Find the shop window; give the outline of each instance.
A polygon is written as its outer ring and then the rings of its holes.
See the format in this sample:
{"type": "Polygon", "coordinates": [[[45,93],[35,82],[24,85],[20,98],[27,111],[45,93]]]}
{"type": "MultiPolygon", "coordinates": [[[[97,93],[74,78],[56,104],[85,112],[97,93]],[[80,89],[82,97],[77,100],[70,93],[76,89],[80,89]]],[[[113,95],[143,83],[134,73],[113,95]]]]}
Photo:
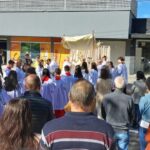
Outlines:
{"type": "Polygon", "coordinates": [[[36,58],[39,54],[40,56],[40,43],[21,43],[21,58],[24,58],[25,54],[28,53],[30,54],[31,58],[36,58]]]}

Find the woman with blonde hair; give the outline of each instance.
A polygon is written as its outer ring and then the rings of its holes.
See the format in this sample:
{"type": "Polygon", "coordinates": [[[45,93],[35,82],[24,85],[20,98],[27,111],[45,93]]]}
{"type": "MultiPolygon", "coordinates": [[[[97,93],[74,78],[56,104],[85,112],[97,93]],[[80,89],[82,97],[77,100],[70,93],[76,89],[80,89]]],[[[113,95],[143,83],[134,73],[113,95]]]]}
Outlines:
{"type": "Polygon", "coordinates": [[[16,99],[12,99],[5,107],[3,114],[0,120],[0,148],[4,150],[20,150],[24,149],[29,150],[37,150],[38,148],[38,143],[36,139],[34,134],[32,132],[31,118],[32,114],[31,114],[29,101],[25,99],[17,98],[16,99]]]}

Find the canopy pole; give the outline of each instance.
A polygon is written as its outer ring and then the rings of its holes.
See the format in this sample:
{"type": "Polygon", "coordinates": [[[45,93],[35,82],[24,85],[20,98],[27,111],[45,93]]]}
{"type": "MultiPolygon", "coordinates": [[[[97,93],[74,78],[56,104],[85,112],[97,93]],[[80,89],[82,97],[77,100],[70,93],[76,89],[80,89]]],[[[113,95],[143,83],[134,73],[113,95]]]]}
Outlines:
{"type": "MultiPolygon", "coordinates": [[[[95,49],[95,39],[94,38],[95,31],[94,30],[92,31],[92,35],[93,35],[93,49],[91,53],[91,61],[93,56],[95,57],[93,54],[94,54],[94,49],[95,49]]],[[[95,59],[95,58],[94,59],[95,59]]],[[[95,60],[94,60],[95,61],[95,60]]]]}

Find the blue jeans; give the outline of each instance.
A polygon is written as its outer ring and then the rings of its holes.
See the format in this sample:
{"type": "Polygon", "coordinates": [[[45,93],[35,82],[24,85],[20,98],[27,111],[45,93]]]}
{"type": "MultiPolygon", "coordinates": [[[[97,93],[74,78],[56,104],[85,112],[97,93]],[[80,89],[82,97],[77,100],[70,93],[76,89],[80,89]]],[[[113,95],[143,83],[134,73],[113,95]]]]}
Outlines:
{"type": "Polygon", "coordinates": [[[147,143],[145,140],[145,136],[147,131],[147,129],[140,127],[139,130],[139,134],[140,146],[140,150],[145,150],[147,143]]]}
{"type": "Polygon", "coordinates": [[[141,119],[141,113],[140,115],[139,105],[138,104],[134,104],[135,112],[135,117],[133,121],[133,127],[135,128],[139,128],[139,123],[141,119]]]}
{"type": "Polygon", "coordinates": [[[115,138],[118,149],[119,150],[128,150],[129,140],[129,132],[128,131],[126,132],[115,133],[115,138]]]}

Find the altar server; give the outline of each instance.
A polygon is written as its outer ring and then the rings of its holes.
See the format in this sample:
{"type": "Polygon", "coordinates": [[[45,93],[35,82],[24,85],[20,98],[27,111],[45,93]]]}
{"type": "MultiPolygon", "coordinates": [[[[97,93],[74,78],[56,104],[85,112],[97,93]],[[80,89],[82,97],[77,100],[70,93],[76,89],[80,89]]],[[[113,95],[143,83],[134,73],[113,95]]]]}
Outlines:
{"type": "Polygon", "coordinates": [[[97,66],[95,62],[92,62],[91,65],[91,70],[89,74],[89,80],[95,87],[97,82],[98,76],[97,66]]]}
{"type": "Polygon", "coordinates": [[[68,96],[66,92],[65,86],[61,78],[60,73],[61,75],[61,71],[58,67],[56,70],[55,68],[55,76],[53,81],[54,87],[54,91],[55,91],[53,95],[53,102],[52,100],[53,108],[54,109],[56,118],[63,116],[65,112],[64,110],[64,106],[67,104],[68,100],[68,96]]]}
{"type": "Polygon", "coordinates": [[[70,89],[75,81],[76,81],[76,78],[73,77],[73,75],[71,75],[70,71],[70,67],[66,65],[64,68],[65,72],[65,73],[66,74],[62,75],[62,79],[64,83],[66,89],[67,95],[69,93],[70,89]]]}

